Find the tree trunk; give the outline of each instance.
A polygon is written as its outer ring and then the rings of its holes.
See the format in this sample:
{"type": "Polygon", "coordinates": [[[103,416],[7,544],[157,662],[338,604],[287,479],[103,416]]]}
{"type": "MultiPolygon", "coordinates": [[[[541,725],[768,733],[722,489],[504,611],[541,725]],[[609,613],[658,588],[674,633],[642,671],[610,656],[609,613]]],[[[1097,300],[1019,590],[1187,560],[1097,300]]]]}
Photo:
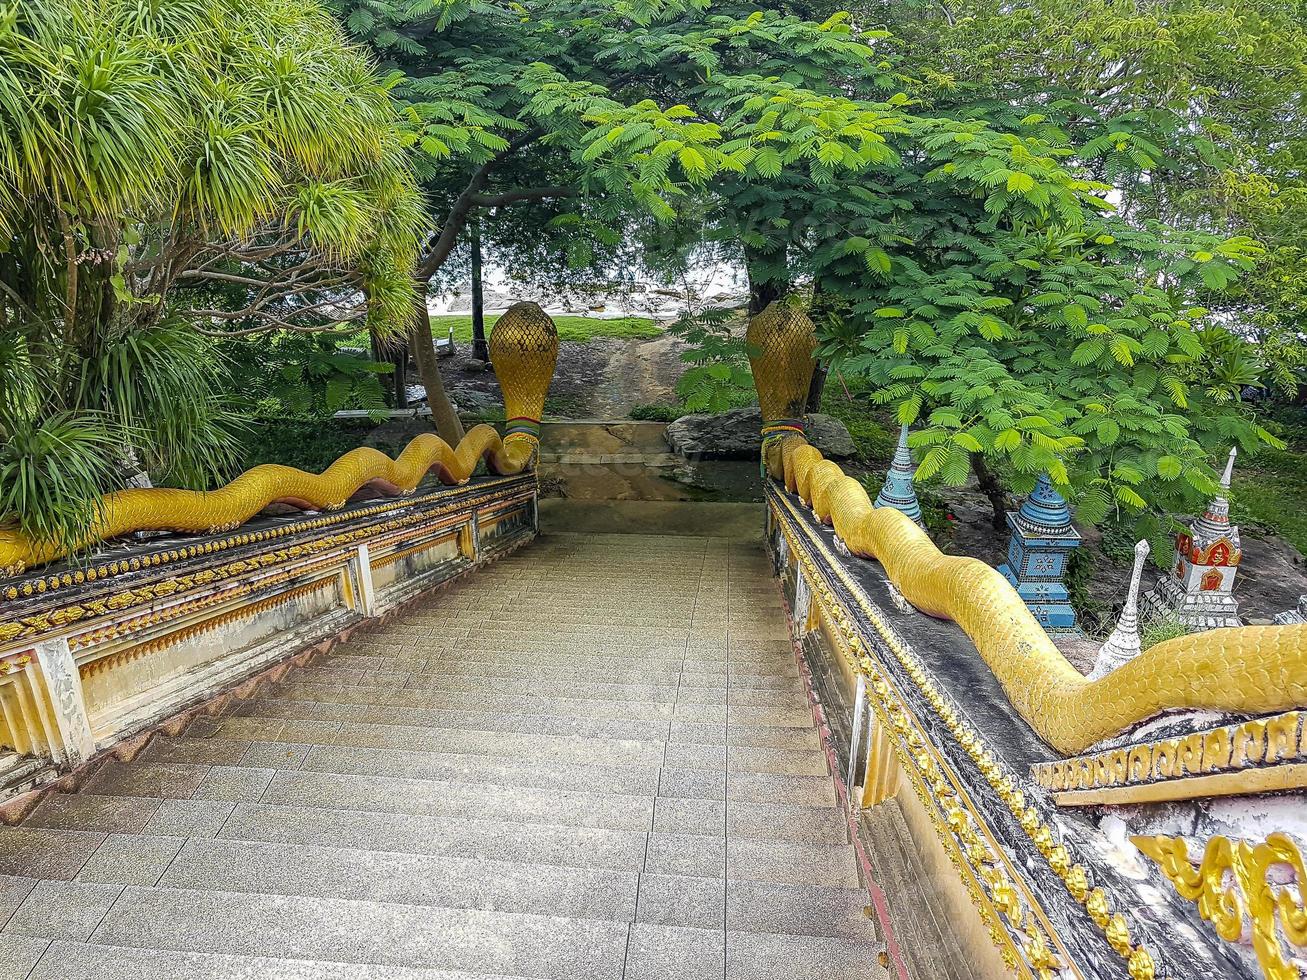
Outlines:
{"type": "MultiPolygon", "coordinates": [[[[818,360],[811,379],[805,409],[807,413],[818,413],[821,409],[821,403],[829,368],[818,360]]],[[[812,294],[810,306],[810,312],[814,322],[819,322],[824,306],[824,296],[821,277],[815,275],[812,287],[812,294]]]]}
{"type": "Polygon", "coordinates": [[[774,301],[779,299],[787,293],[789,282],[783,278],[776,278],[766,267],[768,261],[777,258],[772,253],[768,253],[746,244],[744,250],[745,263],[749,281],[750,298],[748,310],[750,318],[759,313],[774,301]]]}
{"type": "Polygon", "coordinates": [[[427,401],[437,433],[451,446],[456,446],[465,434],[463,426],[444,388],[434,347],[429,313],[425,304],[425,290],[421,289],[417,308],[415,314],[411,343],[420,375],[427,394],[427,401]]]}
{"type": "Polygon", "coordinates": [[[396,339],[386,339],[379,336],[374,329],[369,328],[372,358],[375,362],[392,365],[389,389],[386,393],[386,401],[393,409],[408,408],[406,376],[409,348],[407,341],[396,339]]]}
{"type": "Polygon", "coordinates": [[[472,358],[479,360],[489,362],[488,346],[485,333],[480,226],[479,218],[475,216],[470,220],[471,279],[472,332],[473,337],[472,358]]]}
{"type": "Polygon", "coordinates": [[[805,410],[809,413],[820,413],[823,394],[829,369],[818,361],[811,380],[805,410]]]}
{"type": "Polygon", "coordinates": [[[994,528],[1001,531],[1007,529],[1006,516],[1010,503],[1003,487],[997,477],[987,466],[982,453],[971,453],[970,458],[972,470],[976,476],[980,488],[988,498],[993,509],[992,522],[994,528]]]}

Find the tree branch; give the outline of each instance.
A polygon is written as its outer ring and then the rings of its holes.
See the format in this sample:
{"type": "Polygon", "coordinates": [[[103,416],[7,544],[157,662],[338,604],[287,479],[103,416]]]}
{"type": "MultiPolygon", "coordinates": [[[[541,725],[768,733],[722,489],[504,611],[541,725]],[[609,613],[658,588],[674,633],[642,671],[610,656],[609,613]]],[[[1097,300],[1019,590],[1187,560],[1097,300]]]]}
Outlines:
{"type": "Polygon", "coordinates": [[[506,148],[480,166],[473,174],[451,208],[434,243],[417,268],[415,278],[424,283],[428,282],[440,268],[453,250],[472,210],[478,205],[475,199],[479,196],[494,168],[543,134],[540,129],[533,127],[514,137],[506,148]]]}
{"type": "Polygon", "coordinates": [[[495,195],[478,194],[472,196],[472,203],[479,207],[497,207],[525,201],[537,201],[546,199],[572,197],[577,196],[578,192],[576,188],[561,186],[542,187],[518,189],[495,195]]]}

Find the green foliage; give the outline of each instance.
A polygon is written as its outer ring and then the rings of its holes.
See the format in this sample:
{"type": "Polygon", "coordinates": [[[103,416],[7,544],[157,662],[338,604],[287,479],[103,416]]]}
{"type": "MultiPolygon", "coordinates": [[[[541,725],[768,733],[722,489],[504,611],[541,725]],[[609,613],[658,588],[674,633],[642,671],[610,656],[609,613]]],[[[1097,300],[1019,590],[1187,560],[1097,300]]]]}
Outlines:
{"type": "Polygon", "coordinates": [[[274,413],[281,417],[327,417],[343,409],[368,410],[377,420],[387,413],[381,376],[392,374],[393,364],[375,362],[357,353],[338,348],[350,335],[325,333],[321,334],[273,334],[233,341],[228,344],[235,390],[265,413],[274,413]]]}
{"type": "Polygon", "coordinates": [[[345,453],[360,446],[368,445],[394,457],[415,433],[397,430],[393,435],[381,435],[372,422],[356,419],[302,419],[260,414],[253,417],[242,437],[240,465],[245,468],[267,463],[291,466],[314,473],[320,472],[345,453]]]}
{"type": "Polygon", "coordinates": [[[1242,460],[1236,465],[1232,503],[1232,517],[1246,527],[1261,527],[1282,535],[1307,557],[1307,408],[1299,406],[1281,410],[1267,425],[1281,435],[1287,445],[1283,450],[1269,449],[1252,461],[1242,460]]]}
{"type": "Polygon", "coordinates": [[[633,407],[630,411],[629,415],[631,419],[636,420],[663,422],[671,423],[685,414],[685,410],[678,404],[661,404],[640,404],[633,407]]]}
{"type": "Polygon", "coordinates": [[[385,87],[362,52],[347,44],[331,17],[310,0],[187,0],[142,4],[129,0],[36,0],[0,8],[0,445],[0,524],[15,525],[39,539],[80,540],[95,514],[97,498],[143,468],[155,482],[205,487],[229,472],[237,454],[240,420],[227,389],[227,364],[206,334],[282,328],[301,331],[364,313],[379,331],[401,329],[411,316],[415,235],[423,220],[420,198],[402,151],[406,135],[385,87]]]}
{"type": "Polygon", "coordinates": [[[1145,650],[1169,640],[1187,635],[1190,631],[1179,619],[1173,616],[1147,618],[1141,625],[1140,634],[1141,646],[1145,650]]]}
{"type": "Polygon", "coordinates": [[[943,8],[878,0],[864,8],[868,17],[890,26],[912,96],[932,113],[961,119],[984,118],[1076,149],[1092,176],[1112,184],[1123,213],[1139,220],[1151,218],[1259,239],[1268,248],[1254,271],[1205,304],[1219,309],[1257,344],[1254,355],[1274,385],[1292,394],[1303,381],[1307,316],[1307,167],[1307,23],[1299,0],[1261,0],[1257,2],[1174,0],[1142,5],[1112,0],[969,0],[943,8]]]}
{"type": "MultiPolygon", "coordinates": [[[[601,338],[632,339],[644,339],[660,336],[663,331],[652,319],[633,316],[604,318],[596,317],[559,315],[553,317],[561,341],[582,343],[601,338]]],[[[449,328],[453,326],[455,341],[468,343],[472,338],[471,317],[462,315],[438,315],[431,318],[433,332],[438,338],[447,335],[449,328]]],[[[490,315],[485,318],[486,334],[498,319],[498,315],[490,315]]]]}
{"type": "Polygon", "coordinates": [[[718,413],[755,403],[756,395],[749,360],[749,350],[734,311],[711,308],[683,318],[670,326],[668,331],[680,337],[687,345],[680,358],[690,365],[677,381],[676,391],[686,412],[718,413]]]}
{"type": "Polygon", "coordinates": [[[36,540],[79,540],[99,514],[99,492],[112,476],[111,460],[118,447],[111,427],[95,415],[76,416],[65,413],[41,419],[26,419],[6,430],[0,444],[0,513],[15,515],[12,525],[36,540]]]}
{"type": "Polygon", "coordinates": [[[856,459],[863,466],[884,466],[893,455],[898,435],[860,399],[846,395],[834,377],[828,378],[821,405],[821,411],[839,420],[848,430],[856,448],[856,459]]]}

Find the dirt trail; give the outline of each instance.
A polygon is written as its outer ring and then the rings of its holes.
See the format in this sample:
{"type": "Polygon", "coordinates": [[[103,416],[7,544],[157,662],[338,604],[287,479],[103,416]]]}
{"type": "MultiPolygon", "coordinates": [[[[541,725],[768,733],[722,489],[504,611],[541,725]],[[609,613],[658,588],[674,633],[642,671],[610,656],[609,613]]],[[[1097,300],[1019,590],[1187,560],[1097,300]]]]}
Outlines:
{"type": "Polygon", "coordinates": [[[680,356],[685,344],[675,337],[664,335],[650,340],[614,342],[600,382],[591,390],[590,405],[595,418],[626,419],[635,405],[675,402],[675,382],[686,367],[680,356]]]}
{"type": "MultiPolygon", "coordinates": [[[[636,405],[675,402],[675,383],[687,365],[679,358],[685,344],[675,336],[664,335],[649,339],[596,338],[586,343],[567,342],[561,343],[557,367],[549,389],[546,415],[556,419],[585,418],[619,420],[628,418],[636,405]]],[[[501,394],[492,372],[469,370],[470,345],[462,344],[453,357],[441,361],[440,366],[447,390],[465,412],[502,410],[501,394]]]]}

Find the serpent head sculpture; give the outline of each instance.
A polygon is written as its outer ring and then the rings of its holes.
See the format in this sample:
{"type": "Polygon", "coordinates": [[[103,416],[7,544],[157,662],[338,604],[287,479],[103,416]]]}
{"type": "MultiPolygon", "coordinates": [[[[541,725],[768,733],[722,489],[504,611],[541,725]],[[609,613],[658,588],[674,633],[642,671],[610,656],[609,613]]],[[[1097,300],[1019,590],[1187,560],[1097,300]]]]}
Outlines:
{"type": "Polygon", "coordinates": [[[482,458],[492,473],[506,476],[522,472],[534,463],[545,396],[558,356],[558,334],[552,319],[535,303],[518,303],[505,312],[493,326],[489,344],[496,374],[502,389],[509,425],[504,437],[486,423],[474,426],[454,448],[436,435],[423,433],[410,441],[395,460],[375,449],[362,447],[347,452],[318,475],[275,463],[252,467],[218,490],[204,491],[157,488],[120,490],[101,498],[98,517],[81,541],[36,541],[15,530],[0,530],[0,573],[12,575],[103,540],[142,530],[210,533],[239,526],[272,503],[283,503],[307,510],[330,510],[342,507],[355,493],[366,487],[389,496],[411,493],[430,471],[448,486],[467,482],[482,458]]]}
{"type": "Polygon", "coordinates": [[[875,508],[862,485],[809,444],[803,434],[803,408],[813,371],[814,327],[803,311],[774,304],[750,321],[747,338],[756,355],[751,360],[764,422],[764,463],[769,474],[811,507],[818,519],[831,526],[853,555],[880,561],[891,581],[914,607],[932,616],[953,620],[965,631],[1019,713],[1043,739],[1060,752],[1072,755],[1166,711],[1202,709],[1243,714],[1261,714],[1307,706],[1307,625],[1230,627],[1176,638],[1157,645],[1103,677],[1090,681],[1064,657],[1005,578],[979,559],[944,555],[912,520],[894,508],[875,508]]]}

